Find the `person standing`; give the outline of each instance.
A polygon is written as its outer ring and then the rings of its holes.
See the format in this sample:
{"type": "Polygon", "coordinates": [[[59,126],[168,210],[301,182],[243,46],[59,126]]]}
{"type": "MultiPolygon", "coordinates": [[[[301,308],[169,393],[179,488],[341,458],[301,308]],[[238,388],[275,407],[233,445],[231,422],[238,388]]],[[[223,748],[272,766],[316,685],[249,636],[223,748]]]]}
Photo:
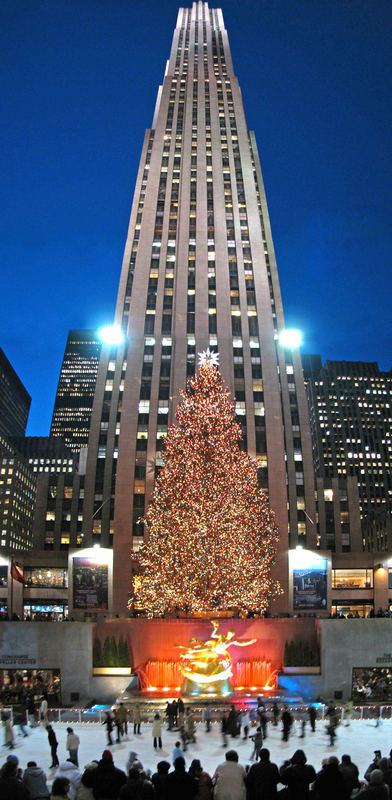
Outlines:
{"type": "Polygon", "coordinates": [[[171,800],[192,800],[196,795],[198,787],[198,783],[190,774],[186,772],[184,758],[178,757],[174,765],[174,771],[169,774],[167,780],[167,797],[171,800]]]}
{"type": "Polygon", "coordinates": [[[50,768],[53,768],[59,765],[59,762],[57,754],[58,742],[54,731],[51,725],[49,724],[46,729],[48,734],[48,741],[51,749],[51,753],[52,761],[50,768]]]}
{"type": "Polygon", "coordinates": [[[209,774],[203,770],[199,759],[194,759],[191,764],[189,770],[189,775],[197,781],[198,790],[194,800],[212,800],[213,786],[212,780],[209,774]]]}
{"type": "Polygon", "coordinates": [[[359,771],[357,766],[351,760],[350,755],[344,754],[341,758],[341,762],[339,766],[339,771],[341,772],[346,787],[347,797],[351,797],[351,795],[354,789],[358,789],[360,785],[359,778],[359,771]]]}
{"type": "Polygon", "coordinates": [[[266,748],[261,748],[259,755],[259,761],[251,766],[246,778],[247,796],[247,800],[275,800],[277,797],[277,786],[280,781],[278,766],[270,761],[270,751],[266,748]]]}
{"type": "Polygon", "coordinates": [[[245,800],[246,796],[246,789],[245,782],[246,774],[244,769],[238,762],[238,753],[233,750],[229,750],[226,754],[226,761],[218,766],[213,777],[213,782],[215,786],[214,793],[214,800],[245,800]]]}
{"type": "Polygon", "coordinates": [[[35,761],[29,761],[23,775],[23,782],[24,784],[30,792],[30,800],[49,800],[49,791],[46,780],[46,776],[43,770],[39,767],[37,765],[35,761]]]}
{"type": "Polygon", "coordinates": [[[1,768],[0,773],[0,797],[6,800],[30,800],[30,795],[28,790],[19,776],[18,771],[18,760],[15,756],[10,759],[8,758],[1,768]]]}
{"type": "Polygon", "coordinates": [[[95,769],[90,770],[83,775],[83,784],[92,789],[94,800],[113,800],[117,799],[121,788],[126,782],[126,776],[124,772],[114,766],[112,753],[108,750],[104,750],[101,759],[95,769]]]}
{"type": "Polygon", "coordinates": [[[67,730],[66,748],[68,751],[70,760],[78,767],[78,750],[80,743],[80,738],[76,735],[71,727],[68,727],[67,730]]]}
{"type": "Polygon", "coordinates": [[[282,741],[288,741],[293,721],[292,715],[288,709],[287,705],[284,705],[281,717],[283,729],[282,741]]]}
{"type": "Polygon", "coordinates": [[[326,763],[317,775],[314,785],[314,793],[317,800],[329,800],[333,797],[336,800],[347,800],[348,797],[345,782],[342,774],[339,769],[339,761],[337,757],[333,756],[328,758],[326,763]]]}
{"type": "Polygon", "coordinates": [[[152,775],[152,783],[155,789],[156,795],[156,800],[166,800],[167,796],[167,789],[168,775],[170,768],[169,762],[165,761],[160,761],[157,765],[157,772],[152,775]]]}
{"type": "Polygon", "coordinates": [[[77,791],[78,791],[82,777],[82,773],[78,770],[77,766],[72,762],[74,761],[61,761],[54,775],[54,781],[57,778],[68,778],[69,782],[69,796],[70,800],[76,800],[77,791]]]}
{"type": "Polygon", "coordinates": [[[156,712],[154,717],[152,729],[153,743],[154,749],[157,749],[157,745],[162,750],[162,722],[160,716],[158,712],[156,712]]]}
{"type": "Polygon", "coordinates": [[[284,784],[288,787],[288,797],[292,800],[308,800],[309,796],[309,785],[315,781],[316,773],[313,766],[307,764],[307,759],[303,750],[297,750],[292,757],[290,761],[284,763],[280,770],[280,782],[284,784]]]}

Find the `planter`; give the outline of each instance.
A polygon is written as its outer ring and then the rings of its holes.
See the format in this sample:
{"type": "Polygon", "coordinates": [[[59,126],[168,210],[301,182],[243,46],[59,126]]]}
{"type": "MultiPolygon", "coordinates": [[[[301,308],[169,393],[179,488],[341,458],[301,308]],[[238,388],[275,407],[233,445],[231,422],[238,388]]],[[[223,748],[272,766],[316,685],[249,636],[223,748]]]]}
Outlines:
{"type": "Polygon", "coordinates": [[[282,666],[282,674],[293,675],[315,675],[321,673],[321,666],[282,666]]]}

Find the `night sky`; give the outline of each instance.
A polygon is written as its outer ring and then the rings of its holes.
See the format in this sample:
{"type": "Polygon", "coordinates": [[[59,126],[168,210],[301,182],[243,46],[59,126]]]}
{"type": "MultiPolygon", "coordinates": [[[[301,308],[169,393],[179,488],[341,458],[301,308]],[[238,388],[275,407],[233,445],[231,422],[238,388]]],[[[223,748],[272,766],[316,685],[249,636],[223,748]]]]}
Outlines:
{"type": "MultiPolygon", "coordinates": [[[[0,152],[1,345],[33,398],[28,434],[48,435],[56,387],[68,329],[95,327],[112,321],[134,185],[145,129],[151,125],[157,89],[162,80],[179,4],[171,0],[146,2],[129,0],[0,0],[1,145],[0,152]]],[[[391,369],[391,303],[392,201],[391,158],[392,104],[392,6],[390,0],[226,0],[222,5],[236,72],[242,89],[248,126],[256,132],[276,249],[287,326],[301,328],[304,337],[303,352],[320,353],[324,359],[379,361],[381,369],[391,369]]]]}

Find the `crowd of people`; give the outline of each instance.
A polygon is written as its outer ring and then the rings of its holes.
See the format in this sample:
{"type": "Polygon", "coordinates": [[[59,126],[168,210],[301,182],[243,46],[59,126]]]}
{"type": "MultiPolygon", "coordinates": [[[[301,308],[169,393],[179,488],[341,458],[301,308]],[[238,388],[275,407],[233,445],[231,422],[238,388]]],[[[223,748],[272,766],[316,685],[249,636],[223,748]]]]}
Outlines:
{"type": "Polygon", "coordinates": [[[362,800],[389,800],[392,789],[392,749],[387,759],[377,750],[361,781],[357,766],[346,753],[340,760],[335,756],[326,757],[319,772],[308,762],[304,750],[299,749],[279,767],[270,760],[270,751],[261,746],[254,764],[245,767],[240,764],[237,750],[226,750],[225,760],[218,764],[212,776],[205,771],[199,759],[193,759],[187,771],[179,741],[175,743],[172,764],[165,760],[159,761],[154,772],[144,768],[135,752],[130,752],[126,772],[116,767],[111,750],[105,749],[100,758],[89,763],[82,772],[70,758],[58,766],[50,791],[44,770],[34,761],[28,761],[25,771],[21,769],[16,755],[10,753],[0,770],[0,800],[312,800],[348,800],[353,797],[362,800]]]}

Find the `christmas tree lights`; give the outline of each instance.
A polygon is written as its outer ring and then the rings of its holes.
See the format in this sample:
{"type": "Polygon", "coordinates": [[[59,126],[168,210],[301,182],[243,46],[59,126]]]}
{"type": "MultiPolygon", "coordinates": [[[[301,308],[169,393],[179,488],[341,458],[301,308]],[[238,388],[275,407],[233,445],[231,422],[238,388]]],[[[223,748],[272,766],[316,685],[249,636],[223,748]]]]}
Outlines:
{"type": "Polygon", "coordinates": [[[234,406],[216,365],[217,353],[202,353],[197,377],[188,380],[185,392],[181,391],[183,401],[176,412],[177,424],[169,427],[163,457],[164,465],[157,479],[153,497],[145,518],[147,537],[139,555],[141,571],[130,605],[134,603],[150,617],[179,611],[212,613],[219,609],[232,609],[241,612],[265,610],[273,597],[280,593],[279,585],[270,577],[278,538],[278,530],[265,496],[257,485],[257,463],[238,447],[242,431],[235,419],[234,406]]]}

